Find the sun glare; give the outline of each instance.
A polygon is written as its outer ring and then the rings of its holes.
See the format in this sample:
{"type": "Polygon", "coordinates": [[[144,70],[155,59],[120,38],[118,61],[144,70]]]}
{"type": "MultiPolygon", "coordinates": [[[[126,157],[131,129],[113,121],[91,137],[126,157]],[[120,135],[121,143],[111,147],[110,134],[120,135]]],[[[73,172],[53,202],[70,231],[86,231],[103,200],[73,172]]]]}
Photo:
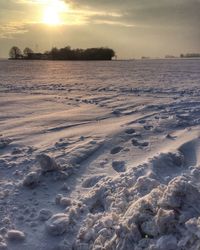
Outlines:
{"type": "Polygon", "coordinates": [[[43,14],[43,23],[50,25],[60,25],[64,22],[63,21],[61,17],[62,17],[62,13],[67,12],[69,8],[63,1],[56,0],[52,0],[47,2],[49,3],[45,6],[43,14]]]}
{"type": "Polygon", "coordinates": [[[46,8],[44,12],[43,21],[46,24],[53,25],[57,25],[61,24],[61,19],[60,21],[59,13],[54,9],[50,6],[51,7],[46,8]]]}

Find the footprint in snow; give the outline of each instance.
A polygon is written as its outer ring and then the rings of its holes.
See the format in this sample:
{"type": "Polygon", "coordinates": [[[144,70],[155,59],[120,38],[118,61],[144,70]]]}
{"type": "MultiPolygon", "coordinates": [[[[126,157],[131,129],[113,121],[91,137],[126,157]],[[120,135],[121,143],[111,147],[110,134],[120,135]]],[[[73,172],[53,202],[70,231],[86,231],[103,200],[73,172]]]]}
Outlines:
{"type": "Polygon", "coordinates": [[[163,115],[162,114],[161,119],[168,119],[170,117],[167,115],[163,115]]]}
{"type": "Polygon", "coordinates": [[[146,122],[146,120],[139,120],[138,123],[143,124],[147,123],[146,122]]]}
{"type": "Polygon", "coordinates": [[[167,134],[166,137],[168,139],[174,140],[178,137],[176,136],[174,136],[170,134],[167,134]]]}
{"type": "Polygon", "coordinates": [[[132,145],[138,147],[147,147],[149,144],[149,142],[145,141],[139,141],[136,139],[132,139],[132,145]]]}
{"type": "Polygon", "coordinates": [[[61,148],[66,147],[69,145],[69,142],[65,141],[58,141],[60,142],[56,142],[55,145],[57,148],[61,148]]]}
{"type": "Polygon", "coordinates": [[[0,139],[0,149],[4,149],[11,143],[11,139],[7,138],[3,138],[5,137],[1,138],[0,139]]]}
{"type": "Polygon", "coordinates": [[[143,126],[145,130],[149,130],[153,129],[153,126],[151,125],[145,125],[143,126]]]}
{"type": "Polygon", "coordinates": [[[135,129],[131,128],[127,128],[125,131],[126,134],[130,135],[135,133],[135,129]]]}
{"type": "Polygon", "coordinates": [[[113,161],[112,164],[112,166],[115,171],[120,173],[121,172],[125,172],[126,170],[125,162],[123,161],[113,161]]]}
{"type": "Polygon", "coordinates": [[[116,147],[112,148],[114,149],[111,149],[110,153],[112,154],[116,154],[120,152],[123,148],[119,146],[116,147]]]}

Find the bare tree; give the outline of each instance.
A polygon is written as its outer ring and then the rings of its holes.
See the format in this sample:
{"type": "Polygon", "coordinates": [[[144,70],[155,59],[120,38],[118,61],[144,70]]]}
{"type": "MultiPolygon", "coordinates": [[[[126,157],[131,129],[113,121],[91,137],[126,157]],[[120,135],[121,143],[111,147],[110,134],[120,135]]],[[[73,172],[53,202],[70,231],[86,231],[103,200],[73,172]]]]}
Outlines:
{"type": "Polygon", "coordinates": [[[29,55],[33,53],[33,50],[31,48],[27,47],[23,50],[23,53],[25,57],[29,57],[29,55]]]}
{"type": "Polygon", "coordinates": [[[22,53],[20,49],[18,47],[14,46],[10,49],[9,53],[9,57],[12,59],[18,59],[22,57],[22,53]]]}

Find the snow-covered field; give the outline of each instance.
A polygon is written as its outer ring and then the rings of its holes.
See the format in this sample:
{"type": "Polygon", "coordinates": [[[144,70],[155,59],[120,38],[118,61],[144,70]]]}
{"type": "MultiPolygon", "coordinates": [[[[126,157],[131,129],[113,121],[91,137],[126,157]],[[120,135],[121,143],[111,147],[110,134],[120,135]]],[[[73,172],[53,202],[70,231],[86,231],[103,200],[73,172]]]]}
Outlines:
{"type": "Polygon", "coordinates": [[[199,136],[200,120],[200,60],[138,60],[134,61],[94,62],[0,61],[0,249],[19,250],[141,250],[196,250],[200,249],[200,140],[199,136]]]}

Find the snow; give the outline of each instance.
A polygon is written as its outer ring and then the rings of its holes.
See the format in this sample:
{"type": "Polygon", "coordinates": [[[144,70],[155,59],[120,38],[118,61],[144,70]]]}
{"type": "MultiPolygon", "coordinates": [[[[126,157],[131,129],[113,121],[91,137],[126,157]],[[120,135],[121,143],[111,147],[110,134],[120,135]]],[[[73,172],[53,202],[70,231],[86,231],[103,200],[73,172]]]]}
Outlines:
{"type": "Polygon", "coordinates": [[[176,250],[200,249],[200,139],[199,135],[200,121],[199,81],[200,77],[200,60],[172,60],[147,60],[99,62],[0,61],[0,206],[0,249],[23,250],[71,250],[126,250],[130,249],[141,250],[176,250]]]}
{"type": "Polygon", "coordinates": [[[38,161],[42,172],[43,174],[48,172],[53,171],[59,170],[59,166],[58,165],[53,158],[52,158],[45,154],[41,154],[37,156],[38,161]]]}
{"type": "Polygon", "coordinates": [[[69,222],[69,219],[67,215],[63,213],[58,213],[60,214],[55,214],[47,221],[46,225],[46,229],[49,234],[55,236],[61,235],[67,231],[69,222]]]}
{"type": "Polygon", "coordinates": [[[39,184],[39,181],[40,177],[38,173],[36,172],[32,172],[28,173],[25,177],[23,181],[23,185],[27,187],[34,188],[39,184]]]}
{"type": "Polygon", "coordinates": [[[50,210],[46,209],[41,209],[39,212],[39,217],[38,215],[39,220],[44,221],[46,221],[51,218],[49,217],[52,217],[52,212],[50,210]]]}
{"type": "Polygon", "coordinates": [[[23,241],[25,238],[25,234],[23,232],[16,230],[10,230],[7,232],[7,236],[6,236],[9,242],[10,241],[23,241]]]}

